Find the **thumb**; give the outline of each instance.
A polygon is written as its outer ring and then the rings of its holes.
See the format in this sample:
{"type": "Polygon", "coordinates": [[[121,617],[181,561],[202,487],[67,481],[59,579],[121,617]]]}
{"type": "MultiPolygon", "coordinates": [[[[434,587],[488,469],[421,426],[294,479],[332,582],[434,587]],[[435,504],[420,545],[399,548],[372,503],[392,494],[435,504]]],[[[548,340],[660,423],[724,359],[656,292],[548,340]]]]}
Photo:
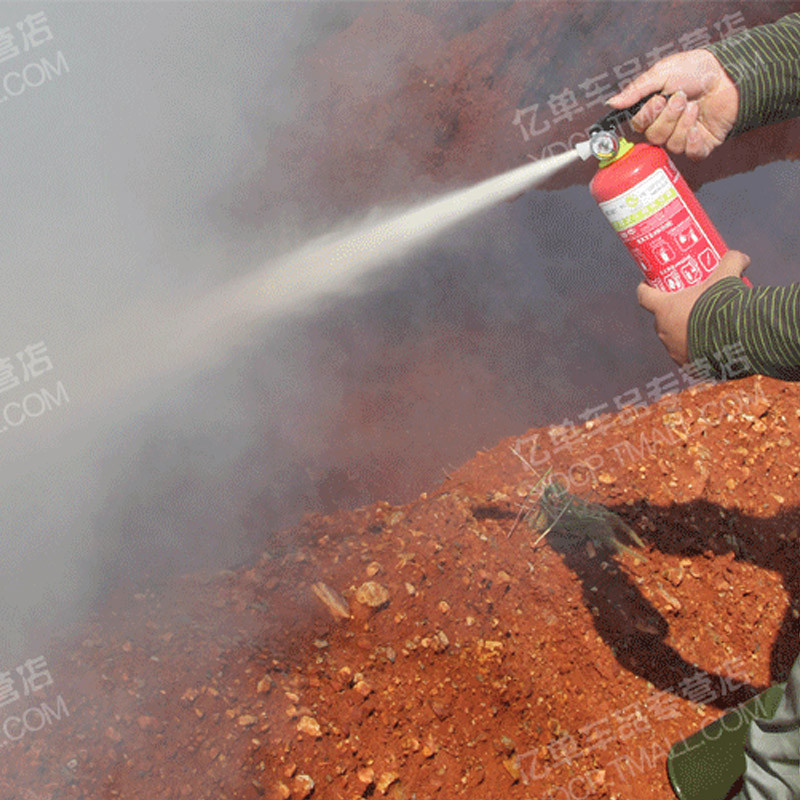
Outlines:
{"type": "Polygon", "coordinates": [[[663,301],[665,293],[651,286],[645,282],[641,282],[637,288],[637,300],[642,307],[651,312],[655,313],[660,303],[663,301]]]}

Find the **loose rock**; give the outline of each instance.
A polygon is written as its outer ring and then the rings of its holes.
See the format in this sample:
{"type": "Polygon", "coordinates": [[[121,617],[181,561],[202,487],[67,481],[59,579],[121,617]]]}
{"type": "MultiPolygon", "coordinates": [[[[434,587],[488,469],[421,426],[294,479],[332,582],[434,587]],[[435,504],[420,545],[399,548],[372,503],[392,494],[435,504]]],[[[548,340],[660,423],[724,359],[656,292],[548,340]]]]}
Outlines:
{"type": "Polygon", "coordinates": [[[299,800],[304,800],[304,798],[308,797],[314,789],[315,784],[312,778],[306,774],[300,774],[293,780],[293,792],[299,800]]]}
{"type": "Polygon", "coordinates": [[[356,592],[355,597],[356,601],[371,608],[377,609],[387,604],[390,597],[388,590],[378,582],[372,581],[367,581],[360,586],[356,592]]]}
{"type": "Polygon", "coordinates": [[[348,620],[351,616],[347,602],[337,591],[320,581],[312,585],[312,591],[329,610],[334,617],[348,620]]]}
{"type": "Polygon", "coordinates": [[[386,772],[381,775],[376,784],[376,787],[382,794],[386,794],[390,786],[399,779],[399,775],[394,772],[386,772]]]}
{"type": "Polygon", "coordinates": [[[315,718],[308,716],[302,716],[297,725],[297,730],[318,739],[322,737],[322,731],[319,724],[315,718]]]}

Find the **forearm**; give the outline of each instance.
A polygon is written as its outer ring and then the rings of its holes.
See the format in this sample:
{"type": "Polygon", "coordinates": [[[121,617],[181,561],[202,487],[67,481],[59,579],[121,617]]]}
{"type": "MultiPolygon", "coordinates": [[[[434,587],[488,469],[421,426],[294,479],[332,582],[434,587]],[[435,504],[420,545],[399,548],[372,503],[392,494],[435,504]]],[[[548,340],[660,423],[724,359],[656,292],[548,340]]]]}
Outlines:
{"type": "Polygon", "coordinates": [[[773,23],[759,26],[706,46],[716,57],[737,86],[739,97],[738,113],[735,125],[729,135],[735,135],[762,125],[800,116],[800,12],[790,14],[773,23]]]}
{"type": "Polygon", "coordinates": [[[779,287],[763,287],[747,288],[738,277],[728,277],[717,282],[699,297],[692,308],[688,323],[688,347],[690,361],[705,358],[709,360],[718,378],[726,378],[722,354],[739,349],[749,363],[749,368],[739,372],[736,377],[755,373],[791,381],[800,381],[800,283],[779,287]]]}

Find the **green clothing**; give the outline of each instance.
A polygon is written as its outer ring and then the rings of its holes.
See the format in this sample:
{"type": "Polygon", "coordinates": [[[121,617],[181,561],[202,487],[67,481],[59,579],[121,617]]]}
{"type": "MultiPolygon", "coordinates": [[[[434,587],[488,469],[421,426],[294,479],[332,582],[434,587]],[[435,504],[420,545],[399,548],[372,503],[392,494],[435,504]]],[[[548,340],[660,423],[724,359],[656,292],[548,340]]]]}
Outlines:
{"type": "Polygon", "coordinates": [[[730,136],[767,124],[800,116],[800,13],[792,13],[771,24],[763,25],[740,33],[705,47],[713,53],[737,86],[739,94],[739,106],[737,119],[730,136]]]}
{"type": "MultiPolygon", "coordinates": [[[[710,286],[695,303],[688,321],[689,360],[705,365],[719,379],[757,373],[792,381],[800,380],[800,282],[784,287],[757,287],[750,289],[737,277],[728,277],[710,286]]],[[[739,110],[731,136],[767,123],[800,116],[800,13],[792,13],[774,23],[752,29],[708,46],[737,85],[739,93],[739,110]]],[[[798,655],[789,675],[785,693],[772,720],[755,719],[748,729],[742,789],[733,800],[798,800],[800,796],[800,659],[798,655]]]]}
{"type": "MultiPolygon", "coordinates": [[[[702,294],[693,307],[688,324],[688,348],[690,361],[709,361],[715,377],[723,379],[757,373],[792,381],[800,380],[800,283],[784,287],[757,287],[749,290],[739,279],[732,277],[719,281],[702,294]],[[733,374],[726,370],[722,354],[734,347],[744,353],[745,367],[733,374]]],[[[737,85],[739,93],[739,110],[731,136],[765,124],[800,116],[800,13],[792,13],[775,22],[745,31],[708,46],[737,85]]]]}
{"type": "Polygon", "coordinates": [[[768,720],[755,717],[749,727],[745,745],[745,767],[742,790],[731,800],[797,800],[800,796],[800,656],[794,663],[787,680],[785,692],[773,717],[768,720]]]}
{"type": "Polygon", "coordinates": [[[800,381],[800,282],[788,286],[748,288],[738,277],[727,277],[710,286],[695,303],[688,321],[688,336],[690,360],[708,359],[714,375],[719,378],[733,378],[753,374],[761,374],[789,381],[800,381]],[[737,348],[741,355],[734,370],[726,363],[725,353],[737,348]]]}

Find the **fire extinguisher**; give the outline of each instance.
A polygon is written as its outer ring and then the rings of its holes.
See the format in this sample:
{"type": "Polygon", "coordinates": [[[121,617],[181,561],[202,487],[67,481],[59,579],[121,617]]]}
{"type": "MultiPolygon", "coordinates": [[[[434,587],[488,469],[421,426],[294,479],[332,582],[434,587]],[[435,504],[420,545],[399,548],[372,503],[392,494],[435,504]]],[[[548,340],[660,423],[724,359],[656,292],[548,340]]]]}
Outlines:
{"type": "MultiPolygon", "coordinates": [[[[605,215],[640,267],[648,284],[664,291],[677,291],[703,282],[713,272],[728,247],[673,162],[661,147],[642,143],[634,144],[616,135],[613,130],[619,112],[613,112],[591,128],[589,141],[577,146],[581,157],[586,159],[589,153],[599,159],[599,169],[590,184],[590,191],[605,215]]],[[[648,99],[650,95],[625,112],[632,117],[648,99]]],[[[753,285],[743,277],[748,287],[753,285]]]]}

